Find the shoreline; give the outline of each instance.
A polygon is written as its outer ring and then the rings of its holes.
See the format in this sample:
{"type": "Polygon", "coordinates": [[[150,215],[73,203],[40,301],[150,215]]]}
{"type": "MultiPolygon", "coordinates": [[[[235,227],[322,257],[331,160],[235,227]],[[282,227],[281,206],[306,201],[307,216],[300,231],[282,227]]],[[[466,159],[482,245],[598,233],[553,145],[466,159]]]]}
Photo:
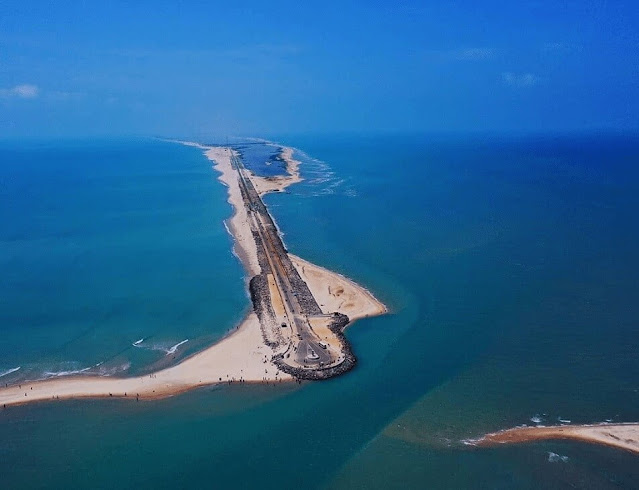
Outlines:
{"type": "Polygon", "coordinates": [[[588,443],[608,446],[639,454],[639,423],[603,423],[599,424],[569,425],[526,427],[518,427],[487,434],[479,439],[463,441],[465,444],[480,447],[493,447],[504,444],[513,444],[549,440],[571,440],[588,443]]]}
{"type": "Polygon", "coordinates": [[[300,274],[316,297],[324,313],[335,311],[345,314],[349,317],[349,325],[360,319],[388,314],[389,310],[387,306],[377,299],[369,290],[342,274],[330,271],[333,276],[331,284],[321,284],[326,281],[322,274],[325,269],[293,254],[289,254],[294,265],[300,274]],[[357,291],[357,296],[348,293],[350,287],[357,291]],[[322,285],[328,286],[326,293],[322,294],[322,285]],[[347,294],[338,292],[340,288],[344,288],[347,294]]]}
{"type": "MultiPolygon", "coordinates": [[[[235,327],[214,344],[184,359],[175,365],[136,377],[125,377],[84,375],[64,376],[35,381],[24,381],[19,384],[0,388],[0,407],[46,401],[82,398],[121,398],[150,400],[168,397],[204,386],[239,383],[278,383],[294,381],[294,377],[282,371],[273,361],[274,350],[266,344],[258,318],[252,306],[249,314],[235,327]]],[[[233,239],[233,250],[244,267],[246,284],[261,271],[257,255],[257,247],[249,225],[247,212],[242,199],[237,176],[231,165],[231,154],[233,150],[229,148],[208,146],[192,142],[174,141],[181,144],[201,149],[219,174],[218,180],[228,188],[228,201],[233,209],[232,216],[224,221],[233,239]]],[[[313,272],[312,284],[308,285],[313,294],[322,296],[325,286],[330,295],[331,287],[344,289],[341,293],[327,298],[327,305],[336,305],[335,301],[348,297],[362,299],[357,303],[340,305],[345,312],[350,313],[351,320],[386,313],[388,309],[368,291],[345,277],[299,258],[295,258],[303,268],[313,272]],[[357,311],[358,303],[364,311],[357,311]]],[[[261,193],[280,192],[287,187],[302,180],[299,174],[299,162],[292,158],[293,149],[283,148],[281,154],[292,174],[274,179],[257,177],[251,179],[267,179],[261,193]]]]}

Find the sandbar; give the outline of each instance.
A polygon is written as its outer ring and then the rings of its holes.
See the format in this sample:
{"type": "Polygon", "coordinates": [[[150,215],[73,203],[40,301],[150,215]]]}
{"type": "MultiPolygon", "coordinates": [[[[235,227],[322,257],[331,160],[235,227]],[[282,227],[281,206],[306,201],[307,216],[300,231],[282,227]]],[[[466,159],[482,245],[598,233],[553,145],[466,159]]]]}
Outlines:
{"type": "Polygon", "coordinates": [[[488,434],[477,440],[464,441],[468,444],[479,446],[492,446],[503,444],[521,443],[546,440],[572,440],[609,446],[639,454],[639,423],[621,423],[617,424],[607,423],[588,425],[567,425],[528,427],[518,427],[488,434]]]}

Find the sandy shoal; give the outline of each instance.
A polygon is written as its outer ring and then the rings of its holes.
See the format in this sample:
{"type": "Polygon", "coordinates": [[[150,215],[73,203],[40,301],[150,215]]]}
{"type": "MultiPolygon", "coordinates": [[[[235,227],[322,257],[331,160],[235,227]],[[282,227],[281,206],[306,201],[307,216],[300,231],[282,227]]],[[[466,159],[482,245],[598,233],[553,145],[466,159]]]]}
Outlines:
{"type": "Polygon", "coordinates": [[[533,427],[519,427],[489,434],[476,441],[469,441],[469,443],[479,446],[492,446],[500,444],[519,443],[546,440],[573,440],[609,446],[622,449],[639,454],[639,423],[606,424],[588,425],[533,427]]]}
{"type": "MultiPolygon", "coordinates": [[[[166,397],[199,387],[213,384],[245,382],[252,383],[292,381],[291,376],[278,370],[270,361],[274,351],[264,343],[258,317],[251,312],[231,333],[214,345],[185,359],[178,364],[147,375],[126,378],[90,375],[83,375],[33,381],[26,381],[21,384],[0,388],[0,407],[56,399],[114,397],[149,399],[166,397]]],[[[372,294],[349,279],[291,255],[294,263],[313,294],[326,312],[338,311],[347,315],[351,320],[386,313],[386,307],[374,298],[372,294]]],[[[231,148],[211,147],[189,142],[180,142],[203,150],[220,174],[219,180],[228,187],[228,201],[234,208],[233,216],[226,223],[234,239],[234,249],[246,270],[248,278],[260,273],[257,250],[249,224],[247,211],[243,203],[237,175],[231,164],[231,148]]],[[[262,193],[281,190],[300,180],[298,162],[292,158],[292,149],[284,148],[281,156],[287,163],[288,177],[280,177],[276,188],[263,188],[262,193]]]]}
{"type": "Polygon", "coordinates": [[[279,157],[286,163],[286,171],[288,175],[282,175],[266,177],[258,176],[249,171],[250,178],[256,190],[260,196],[270,192],[282,192],[288,187],[303,180],[300,174],[299,169],[300,162],[293,157],[293,149],[288,147],[282,147],[279,157]]]}

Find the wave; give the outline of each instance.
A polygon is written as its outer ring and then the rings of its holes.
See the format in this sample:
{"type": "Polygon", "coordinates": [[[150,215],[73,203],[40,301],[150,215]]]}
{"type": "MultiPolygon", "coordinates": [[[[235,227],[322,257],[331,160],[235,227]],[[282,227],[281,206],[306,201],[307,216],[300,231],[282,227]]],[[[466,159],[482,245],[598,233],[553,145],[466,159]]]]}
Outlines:
{"type": "Polygon", "coordinates": [[[560,417],[559,416],[557,420],[561,423],[564,424],[570,424],[571,422],[571,420],[563,419],[560,417]]]}
{"type": "Polygon", "coordinates": [[[478,442],[480,442],[481,439],[478,438],[476,439],[475,439],[470,438],[461,440],[462,445],[473,446],[477,446],[478,442]]]}
{"type": "Polygon", "coordinates": [[[127,361],[119,365],[108,368],[106,367],[102,367],[98,370],[98,374],[101,376],[107,377],[126,371],[131,367],[131,363],[127,361]]]}
{"type": "Polygon", "coordinates": [[[167,347],[167,343],[152,343],[147,345],[146,339],[147,341],[150,337],[140,339],[132,344],[134,347],[147,350],[156,351],[161,351],[168,355],[175,353],[178,347],[189,341],[189,339],[183,340],[172,346],[167,347]]]}
{"type": "Polygon", "coordinates": [[[166,354],[169,355],[175,353],[178,347],[189,341],[189,339],[186,339],[176,344],[170,348],[171,349],[166,350],[166,354]]]}
{"type": "Polygon", "coordinates": [[[542,422],[542,418],[538,415],[536,415],[532,417],[531,416],[530,421],[531,421],[536,424],[540,424],[542,422]]]}
{"type": "Polygon", "coordinates": [[[548,451],[548,462],[552,463],[561,462],[568,462],[569,458],[568,456],[559,455],[559,454],[552,452],[548,451]]]}
{"type": "Polygon", "coordinates": [[[48,371],[46,371],[42,374],[44,378],[60,377],[83,373],[93,368],[95,366],[92,366],[77,370],[48,371]]]}
{"type": "Polygon", "coordinates": [[[316,184],[314,185],[319,185],[331,181],[333,177],[331,172],[331,174],[326,175],[309,180],[309,183],[316,184]]]}
{"type": "Polygon", "coordinates": [[[3,377],[17,371],[21,369],[21,366],[18,366],[18,367],[7,370],[3,372],[0,372],[0,377],[3,377]]]}

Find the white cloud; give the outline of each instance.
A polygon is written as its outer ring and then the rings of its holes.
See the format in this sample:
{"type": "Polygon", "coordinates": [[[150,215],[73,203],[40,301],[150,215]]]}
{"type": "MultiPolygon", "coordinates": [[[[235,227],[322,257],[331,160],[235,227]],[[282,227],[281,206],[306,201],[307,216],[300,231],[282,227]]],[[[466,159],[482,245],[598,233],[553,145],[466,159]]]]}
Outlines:
{"type": "Polygon", "coordinates": [[[518,74],[511,72],[503,72],[502,75],[502,81],[507,85],[515,87],[530,87],[536,85],[540,80],[540,78],[534,74],[530,73],[526,73],[518,74]]]}
{"type": "Polygon", "coordinates": [[[46,95],[48,99],[56,101],[67,101],[78,100],[84,97],[86,95],[82,92],[64,91],[47,91],[46,95]]]}
{"type": "Polygon", "coordinates": [[[38,96],[40,91],[36,85],[30,84],[22,84],[9,88],[0,88],[0,97],[4,97],[7,98],[12,97],[23,98],[27,99],[34,98],[38,96]]]}
{"type": "Polygon", "coordinates": [[[549,42],[543,44],[542,49],[543,52],[564,55],[581,51],[582,47],[580,44],[559,42],[549,42]]]}
{"type": "Polygon", "coordinates": [[[470,61],[481,60],[492,58],[494,54],[494,50],[492,48],[478,47],[473,48],[468,48],[456,50],[451,53],[452,57],[458,60],[466,61],[470,61]]]}
{"type": "Polygon", "coordinates": [[[430,60],[437,61],[444,61],[448,62],[453,61],[469,62],[478,61],[482,61],[494,59],[497,55],[501,53],[501,50],[493,48],[477,46],[479,47],[465,47],[450,49],[428,49],[421,52],[424,56],[430,60]]]}
{"type": "Polygon", "coordinates": [[[187,58],[203,59],[218,58],[248,58],[269,56],[276,57],[296,56],[304,52],[304,46],[297,44],[273,44],[263,43],[261,44],[252,44],[220,49],[175,49],[171,50],[159,49],[123,49],[109,50],[104,52],[106,55],[129,58],[137,58],[139,59],[157,57],[168,58],[166,57],[187,58]]]}

